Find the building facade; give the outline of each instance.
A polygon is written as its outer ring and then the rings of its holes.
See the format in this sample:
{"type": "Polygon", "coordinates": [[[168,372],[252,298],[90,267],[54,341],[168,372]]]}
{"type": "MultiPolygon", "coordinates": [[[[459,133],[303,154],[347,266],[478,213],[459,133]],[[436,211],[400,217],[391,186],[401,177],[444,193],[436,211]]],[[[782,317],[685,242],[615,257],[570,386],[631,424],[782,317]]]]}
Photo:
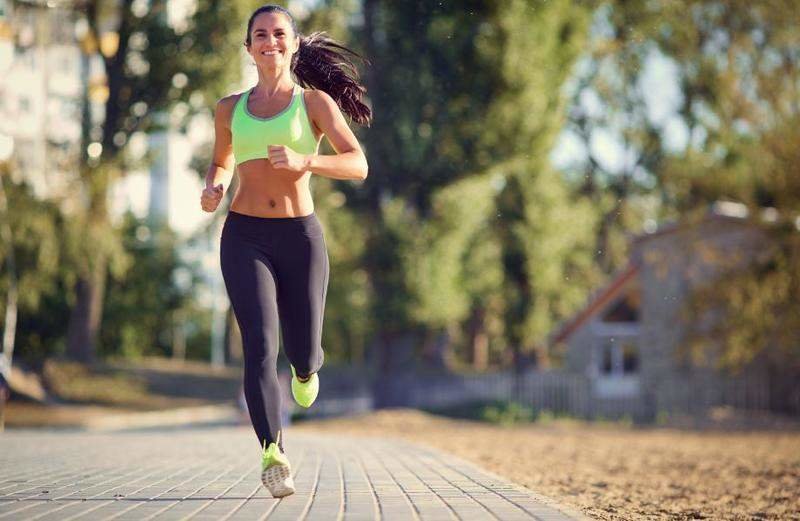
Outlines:
{"type": "Polygon", "coordinates": [[[592,296],[585,307],[553,335],[552,342],[566,346],[565,369],[585,375],[589,380],[588,412],[593,416],[619,417],[626,414],[642,420],[653,420],[660,414],[700,413],[713,406],[724,405],[748,409],[767,409],[769,405],[769,383],[765,369],[756,363],[739,375],[727,374],[714,368],[714,359],[695,360],[683,350],[691,324],[700,318],[686,315],[686,304],[692,290],[713,281],[723,270],[749,261],[766,243],[767,239],[759,229],[741,217],[715,210],[698,224],[669,226],[634,239],[628,265],[605,287],[592,296]]]}
{"type": "Polygon", "coordinates": [[[32,188],[37,196],[46,197],[62,192],[79,160],[81,137],[81,105],[86,76],[83,72],[82,54],[76,39],[75,14],[61,3],[33,2],[19,3],[0,0],[0,133],[13,149],[11,172],[18,182],[24,179],[32,188]]]}

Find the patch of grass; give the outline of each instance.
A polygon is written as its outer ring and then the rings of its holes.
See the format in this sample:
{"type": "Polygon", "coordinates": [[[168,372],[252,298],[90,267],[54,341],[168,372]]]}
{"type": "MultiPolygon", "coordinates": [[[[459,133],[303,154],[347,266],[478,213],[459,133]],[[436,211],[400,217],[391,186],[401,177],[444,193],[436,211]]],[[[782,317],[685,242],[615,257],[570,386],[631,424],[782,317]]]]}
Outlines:
{"type": "Polygon", "coordinates": [[[524,405],[514,402],[500,402],[502,403],[485,406],[481,411],[481,419],[493,424],[504,425],[513,425],[519,423],[528,423],[534,420],[535,414],[533,409],[524,405]]]}
{"type": "Polygon", "coordinates": [[[481,421],[498,425],[511,425],[535,421],[540,414],[532,408],[514,401],[490,400],[486,401],[472,401],[452,406],[436,408],[422,408],[427,412],[453,418],[481,421]]]}
{"type": "Polygon", "coordinates": [[[616,427],[620,427],[629,428],[634,425],[634,420],[630,414],[625,414],[620,417],[613,417],[607,418],[603,415],[599,415],[594,419],[594,423],[600,425],[616,427]]]}
{"type": "MultiPolygon", "coordinates": [[[[584,423],[588,420],[563,412],[559,412],[546,409],[538,409],[510,400],[482,400],[467,402],[453,406],[434,408],[422,408],[426,412],[452,418],[486,422],[491,424],[505,426],[535,423],[542,425],[556,424],[566,426],[584,423]]],[[[634,419],[629,415],[625,415],[620,418],[607,418],[603,416],[597,416],[590,422],[598,425],[612,427],[631,428],[634,424],[634,419]]]]}
{"type": "Polygon", "coordinates": [[[72,362],[53,360],[47,360],[42,371],[45,384],[51,393],[60,399],[68,402],[126,407],[138,409],[145,409],[157,406],[152,395],[148,391],[146,382],[142,379],[120,371],[99,367],[92,367],[72,362]]]}

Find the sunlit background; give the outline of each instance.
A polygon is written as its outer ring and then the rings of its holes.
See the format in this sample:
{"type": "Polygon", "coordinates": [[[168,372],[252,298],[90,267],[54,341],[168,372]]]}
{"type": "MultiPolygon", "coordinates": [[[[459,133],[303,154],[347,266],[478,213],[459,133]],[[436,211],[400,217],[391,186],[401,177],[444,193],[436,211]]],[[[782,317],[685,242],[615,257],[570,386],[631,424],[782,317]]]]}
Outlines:
{"type": "MultiPolygon", "coordinates": [[[[362,184],[315,177],[311,185],[332,263],[323,341],[330,370],[361,368],[370,375],[368,406],[412,404],[437,394],[420,387],[415,399],[400,391],[421,372],[441,373],[462,382],[434,400],[445,402],[483,393],[469,378],[489,378],[487,396],[507,395],[584,415],[629,415],[644,421],[718,405],[796,413],[800,408],[800,332],[798,123],[798,37],[793,2],[764,2],[752,8],[726,1],[587,2],[503,0],[471,3],[311,0],[286,2],[304,33],[323,29],[373,62],[361,70],[375,118],[371,128],[354,128],[369,158],[370,175],[362,184]]],[[[219,271],[218,244],[227,202],[213,214],[200,211],[199,198],[213,142],[212,112],[218,99],[255,84],[257,72],[242,47],[247,18],[259,2],[199,0],[0,1],[0,167],[2,175],[2,293],[4,365],[41,372],[49,359],[95,363],[156,357],[240,366],[240,339],[219,271]]]]}
{"type": "MultiPolygon", "coordinates": [[[[797,0],[402,0],[287,0],[302,34],[322,30],[372,63],[357,62],[374,117],[369,128],[351,124],[369,160],[369,176],[358,183],[312,176],[312,195],[330,259],[319,395],[311,408],[293,407],[287,359],[279,354],[281,429],[296,422],[286,437],[292,459],[296,431],[327,448],[299,459],[298,500],[341,497],[340,513],[360,508],[373,470],[401,487],[463,482],[461,469],[434,470],[421,458],[383,442],[396,436],[458,455],[509,480],[601,519],[796,519],[800,506],[800,111],[800,6],[797,0]],[[331,451],[330,440],[352,435],[381,437],[381,453],[331,451]]],[[[167,443],[184,423],[189,441],[213,424],[214,445],[226,444],[251,427],[242,390],[243,348],[220,273],[218,241],[236,181],[215,213],[201,212],[199,198],[213,150],[213,112],[219,99],[255,85],[257,73],[243,47],[248,17],[261,3],[253,0],[0,0],[0,429],[74,427],[79,445],[65,445],[61,432],[0,436],[0,515],[50,511],[69,516],[143,504],[167,511],[170,492],[187,512],[219,512],[230,471],[218,474],[216,449],[206,453],[214,480],[189,495],[165,477],[167,443]],[[138,451],[134,437],[84,435],[85,430],[148,426],[147,449],[160,455],[98,473],[83,467],[74,448],[92,444],[138,451]],[[2,449],[28,443],[30,458],[2,449]]],[[[266,501],[241,473],[227,492],[253,491],[233,508],[245,515],[266,501]]],[[[173,453],[182,476],[198,466],[173,453]]],[[[462,512],[464,498],[439,494],[462,512]]],[[[186,447],[186,454],[213,446],[208,442],[186,447]]]]}

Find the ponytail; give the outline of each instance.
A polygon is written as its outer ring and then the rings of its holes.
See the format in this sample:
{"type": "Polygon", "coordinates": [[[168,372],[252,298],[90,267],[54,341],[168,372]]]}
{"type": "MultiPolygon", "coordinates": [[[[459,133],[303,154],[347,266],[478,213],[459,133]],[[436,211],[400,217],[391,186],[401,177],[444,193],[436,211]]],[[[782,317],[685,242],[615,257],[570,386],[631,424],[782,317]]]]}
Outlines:
{"type": "Polygon", "coordinates": [[[359,74],[351,57],[369,65],[369,62],[358,54],[335,41],[322,32],[315,32],[306,37],[300,37],[300,45],[292,65],[292,69],[302,87],[308,86],[325,92],[331,96],[340,108],[344,112],[354,121],[363,126],[369,126],[372,118],[371,109],[362,102],[366,89],[360,82],[359,74]]]}
{"type": "Polygon", "coordinates": [[[372,119],[372,110],[361,101],[367,90],[361,83],[353,58],[369,66],[369,62],[358,54],[330,38],[324,32],[316,32],[304,38],[298,31],[295,20],[285,8],[277,5],[264,5],[253,12],[249,18],[245,43],[248,47],[251,43],[250,34],[255,18],[262,13],[280,12],[288,18],[295,33],[300,39],[299,50],[293,55],[292,70],[301,86],[324,91],[332,97],[343,112],[360,125],[369,126],[372,119]]]}

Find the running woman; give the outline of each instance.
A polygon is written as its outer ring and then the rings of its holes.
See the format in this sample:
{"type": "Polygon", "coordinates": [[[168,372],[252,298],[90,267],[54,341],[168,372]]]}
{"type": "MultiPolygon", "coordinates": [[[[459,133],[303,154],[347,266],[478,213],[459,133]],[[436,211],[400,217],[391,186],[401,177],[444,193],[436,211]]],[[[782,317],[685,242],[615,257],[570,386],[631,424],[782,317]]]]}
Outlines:
{"type": "Polygon", "coordinates": [[[319,372],[324,360],[321,338],[329,265],[322,227],[315,214],[309,186],[312,173],[333,179],[364,180],[368,169],[365,155],[341,112],[363,126],[371,123],[371,110],[361,101],[365,93],[352,59],[361,57],[321,33],[300,36],[294,19],[285,8],[268,4],[254,11],[249,20],[244,44],[258,70],[258,83],[246,91],[220,99],[215,110],[215,145],[201,200],[202,210],[214,212],[228,187],[235,167],[240,180],[223,228],[220,259],[223,278],[242,336],[244,351],[244,391],[250,417],[262,450],[262,482],[275,498],[294,493],[289,461],[283,450],[280,419],[280,391],[276,365],[280,330],[292,374],[291,391],[299,406],[310,407],[319,392],[319,372]],[[318,146],[324,135],[337,154],[318,155],[318,146]]]}

